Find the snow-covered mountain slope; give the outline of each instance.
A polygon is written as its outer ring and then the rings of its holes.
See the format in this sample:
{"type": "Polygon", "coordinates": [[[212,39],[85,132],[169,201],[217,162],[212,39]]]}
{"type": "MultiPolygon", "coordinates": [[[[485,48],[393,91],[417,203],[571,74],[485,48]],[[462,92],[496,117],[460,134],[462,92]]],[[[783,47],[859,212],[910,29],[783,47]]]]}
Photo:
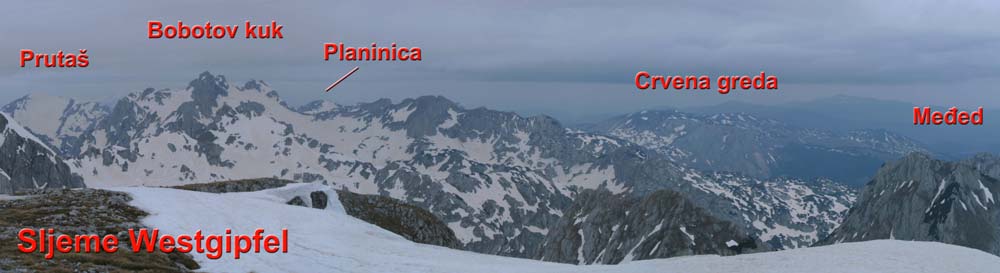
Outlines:
{"type": "Polygon", "coordinates": [[[558,221],[576,193],[584,189],[603,189],[616,193],[643,195],[662,189],[678,191],[700,207],[781,248],[810,244],[823,234],[802,237],[798,234],[832,229],[840,218],[824,208],[848,207],[852,194],[849,190],[790,179],[764,182],[743,176],[710,174],[683,167],[638,145],[602,135],[572,131],[547,116],[528,117],[483,108],[466,109],[442,97],[422,97],[394,103],[386,99],[350,106],[333,106],[321,102],[297,111],[288,107],[264,81],[252,81],[238,85],[206,72],[182,89],[149,89],[123,97],[105,117],[83,135],[74,164],[90,185],[103,186],[145,185],[162,186],[235,179],[271,177],[307,182],[321,182],[356,193],[385,195],[426,209],[448,224],[467,249],[488,253],[531,258],[551,225],[558,221]]]}
{"type": "Polygon", "coordinates": [[[904,240],[934,241],[965,246],[1000,255],[1000,180],[983,173],[980,169],[986,165],[970,165],[971,161],[959,162],[950,162],[932,159],[929,155],[915,153],[885,165],[865,188],[859,200],[851,210],[844,222],[835,232],[820,243],[825,244],[894,238],[904,240]]]}
{"type": "Polygon", "coordinates": [[[61,188],[77,188],[84,187],[83,179],[78,175],[74,174],[70,168],[59,155],[49,148],[38,138],[19,124],[5,113],[0,113],[0,194],[18,193],[38,189],[61,188]]]}
{"type": "Polygon", "coordinates": [[[925,148],[913,140],[882,130],[856,130],[843,133],[794,127],[772,119],[767,119],[744,113],[701,115],[670,111],[643,111],[613,118],[594,125],[590,129],[634,142],[668,156],[675,161],[701,170],[732,171],[765,178],[780,176],[787,176],[807,178],[822,177],[860,186],[884,161],[898,158],[910,152],[926,152],[925,148]]]}
{"type": "Polygon", "coordinates": [[[109,109],[95,102],[82,102],[67,98],[48,95],[43,93],[37,93],[22,97],[0,108],[0,112],[4,112],[28,128],[48,145],[55,148],[62,156],[70,156],[79,154],[79,137],[94,125],[108,113],[109,109]]]}
{"type": "Polygon", "coordinates": [[[738,219],[719,217],[737,223],[748,224],[753,234],[775,249],[783,249],[805,247],[826,236],[844,220],[851,204],[855,202],[856,192],[843,185],[826,180],[806,181],[788,178],[779,178],[762,180],[729,173],[707,173],[707,177],[685,176],[687,181],[697,181],[704,179],[717,182],[714,184],[694,183],[699,189],[717,194],[734,203],[738,219]]]}
{"type": "Polygon", "coordinates": [[[908,272],[991,272],[1000,267],[1000,258],[972,249],[932,242],[876,241],[724,257],[710,255],[639,261],[615,265],[578,266],[480,254],[415,243],[347,215],[336,208],[321,210],[287,205],[282,202],[288,197],[272,190],[260,192],[215,194],[160,188],[131,187],[114,189],[126,192],[134,197],[132,204],[150,213],[142,222],[170,234],[190,234],[196,229],[221,235],[229,227],[236,233],[248,232],[261,227],[268,231],[289,230],[289,253],[246,253],[238,261],[227,257],[213,260],[197,254],[193,255],[205,272],[497,272],[819,272],[908,272]]]}

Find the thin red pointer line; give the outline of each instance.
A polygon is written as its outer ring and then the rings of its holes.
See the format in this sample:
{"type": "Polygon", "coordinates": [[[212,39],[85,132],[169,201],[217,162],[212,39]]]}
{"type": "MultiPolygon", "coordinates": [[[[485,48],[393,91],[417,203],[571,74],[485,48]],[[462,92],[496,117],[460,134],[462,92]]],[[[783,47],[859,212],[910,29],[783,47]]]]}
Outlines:
{"type": "Polygon", "coordinates": [[[348,77],[350,76],[358,70],[360,69],[357,66],[354,68],[335,82],[329,86],[325,89],[325,92],[329,92],[332,89],[337,85],[343,81],[348,77]]]}

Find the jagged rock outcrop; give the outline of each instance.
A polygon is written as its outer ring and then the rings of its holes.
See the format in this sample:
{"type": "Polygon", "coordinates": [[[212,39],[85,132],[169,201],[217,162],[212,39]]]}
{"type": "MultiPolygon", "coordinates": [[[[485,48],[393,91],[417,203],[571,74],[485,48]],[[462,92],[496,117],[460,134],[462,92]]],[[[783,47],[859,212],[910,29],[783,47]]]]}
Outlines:
{"type": "Polygon", "coordinates": [[[6,114],[0,114],[0,194],[13,194],[40,189],[54,189],[77,188],[85,187],[82,177],[73,173],[68,165],[64,162],[62,158],[44,144],[29,131],[22,127],[6,114]]]}
{"type": "Polygon", "coordinates": [[[980,171],[977,166],[959,162],[949,162],[933,159],[929,155],[914,153],[882,167],[871,182],[866,186],[857,203],[851,208],[845,221],[829,236],[817,244],[823,245],[835,243],[884,239],[935,241],[969,247],[1000,255],[1000,196],[1000,181],[980,171]]]}
{"type": "Polygon", "coordinates": [[[296,196],[285,203],[287,204],[297,206],[307,207],[306,206],[305,201],[300,196],[296,196]]]}
{"type": "Polygon", "coordinates": [[[271,178],[257,178],[253,179],[248,179],[203,183],[189,184],[172,187],[174,188],[195,191],[216,193],[235,192],[247,192],[258,191],[268,189],[279,188],[295,182],[293,181],[271,178]]]}
{"type": "Polygon", "coordinates": [[[329,204],[329,196],[323,191],[315,191],[308,193],[308,195],[296,195],[286,202],[286,204],[305,207],[309,207],[317,209],[326,209],[329,204]],[[307,200],[309,200],[307,204],[307,200]]]}
{"type": "Polygon", "coordinates": [[[454,232],[432,214],[418,207],[404,203],[388,197],[373,195],[364,195],[341,190],[336,193],[348,214],[354,217],[376,225],[415,242],[443,246],[456,249],[461,247],[460,241],[455,236],[454,232]]]}
{"type": "Polygon", "coordinates": [[[580,264],[615,264],[628,261],[705,254],[729,255],[767,250],[768,246],[756,238],[748,235],[741,227],[715,217],[710,213],[692,203],[677,192],[666,190],[657,191],[641,198],[628,195],[589,190],[578,194],[574,203],[556,225],[550,229],[537,258],[546,261],[580,264]]]}
{"type": "Polygon", "coordinates": [[[324,209],[328,206],[328,202],[329,198],[324,192],[320,191],[315,191],[310,193],[310,198],[312,202],[312,207],[315,208],[320,209],[324,209]]]}
{"type": "MultiPolygon", "coordinates": [[[[327,190],[295,192],[284,193],[291,195],[285,204],[321,209],[334,206],[328,202],[332,200],[338,200],[348,215],[378,226],[418,243],[430,244],[454,248],[461,248],[461,243],[455,236],[454,232],[444,223],[431,213],[419,207],[385,196],[356,194],[343,190],[336,190],[337,196],[329,196],[326,192],[333,192],[327,186],[327,190]]],[[[272,178],[258,178],[183,185],[172,188],[215,193],[238,192],[248,192],[280,188],[297,182],[272,178]]]]}

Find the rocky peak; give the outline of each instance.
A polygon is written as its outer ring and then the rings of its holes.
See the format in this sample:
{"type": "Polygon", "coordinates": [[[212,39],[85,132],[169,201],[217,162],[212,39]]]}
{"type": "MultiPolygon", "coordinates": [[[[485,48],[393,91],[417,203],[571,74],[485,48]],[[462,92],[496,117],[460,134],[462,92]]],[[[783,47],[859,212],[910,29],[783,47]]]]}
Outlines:
{"type": "MultiPolygon", "coordinates": [[[[436,135],[438,126],[451,118],[449,111],[455,111],[457,104],[440,96],[423,96],[415,99],[407,99],[398,104],[398,108],[394,109],[395,113],[407,113],[404,121],[408,136],[416,138],[425,136],[436,135]]],[[[397,118],[393,120],[399,121],[397,118]]]]}
{"type": "Polygon", "coordinates": [[[70,166],[65,163],[62,158],[49,148],[39,139],[3,112],[0,116],[0,194],[10,194],[42,189],[79,188],[85,187],[82,178],[71,171],[70,166]]]}
{"type": "Polygon", "coordinates": [[[221,75],[213,75],[210,71],[205,71],[200,73],[197,78],[188,83],[188,87],[194,89],[199,89],[203,92],[207,94],[215,93],[218,94],[225,94],[229,88],[229,84],[225,76],[221,75]]]}
{"type": "Polygon", "coordinates": [[[188,87],[191,91],[191,107],[203,117],[208,117],[212,115],[214,108],[218,106],[217,97],[228,95],[229,84],[223,75],[214,76],[210,73],[206,71],[199,75],[197,79],[191,81],[188,87]]]}
{"type": "Polygon", "coordinates": [[[886,239],[935,241],[971,247],[995,254],[1000,254],[1000,228],[996,223],[1000,222],[1000,181],[979,171],[976,166],[961,162],[950,162],[934,159],[929,155],[921,153],[912,153],[898,160],[884,165],[867,185],[857,203],[851,209],[843,224],[819,244],[886,239]]]}
{"type": "Polygon", "coordinates": [[[264,82],[264,81],[251,79],[245,83],[244,84],[240,89],[241,90],[252,90],[263,91],[270,88],[268,84],[264,82]]]}

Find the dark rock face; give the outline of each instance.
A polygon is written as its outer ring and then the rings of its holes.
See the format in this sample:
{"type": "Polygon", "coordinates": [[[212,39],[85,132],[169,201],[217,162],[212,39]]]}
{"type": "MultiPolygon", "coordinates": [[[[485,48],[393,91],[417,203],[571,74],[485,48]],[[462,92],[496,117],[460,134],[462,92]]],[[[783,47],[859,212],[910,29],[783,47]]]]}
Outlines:
{"type": "Polygon", "coordinates": [[[293,198],[286,202],[286,204],[305,207],[309,207],[317,209],[325,209],[328,205],[328,196],[325,192],[321,191],[314,191],[309,194],[309,201],[307,201],[301,196],[294,196],[293,198]]]}
{"type": "Polygon", "coordinates": [[[536,258],[546,261],[579,264],[615,264],[626,261],[673,257],[677,256],[707,254],[729,255],[769,250],[760,240],[750,236],[739,227],[728,221],[720,220],[689,201],[677,192],[666,190],[657,191],[641,198],[604,191],[587,190],[578,195],[573,206],[566,210],[564,216],[549,232],[536,258]]]}
{"type": "Polygon", "coordinates": [[[331,110],[336,108],[336,106],[333,102],[321,100],[316,100],[318,101],[313,101],[299,107],[294,110],[299,113],[308,114],[314,114],[331,110]]]}
{"type": "Polygon", "coordinates": [[[291,183],[296,183],[293,181],[271,178],[257,178],[255,179],[247,179],[206,183],[190,184],[172,187],[174,188],[195,191],[216,193],[237,192],[250,192],[283,187],[291,183]]]}
{"type": "Polygon", "coordinates": [[[31,194],[38,194],[17,199],[0,201],[0,244],[5,245],[0,251],[0,272],[190,272],[200,267],[193,259],[190,254],[154,252],[132,253],[127,230],[145,228],[139,221],[148,214],[128,204],[132,198],[125,193],[91,189],[78,189],[76,190],[36,190],[31,194]],[[16,235],[21,228],[37,229],[42,228],[52,228],[58,233],[70,235],[117,234],[119,241],[119,251],[115,253],[78,253],[56,254],[53,259],[47,261],[41,253],[23,254],[14,247],[21,242],[16,235]]]}
{"type": "Polygon", "coordinates": [[[12,194],[39,189],[52,189],[81,188],[85,187],[81,177],[71,172],[70,168],[61,157],[38,141],[31,133],[3,114],[0,118],[0,194],[12,194]]]}
{"type": "Polygon", "coordinates": [[[461,244],[450,228],[432,214],[420,208],[383,196],[357,194],[346,191],[337,191],[338,197],[349,215],[373,224],[400,235],[414,242],[442,246],[459,249],[461,244]]]}
{"type": "Polygon", "coordinates": [[[327,207],[328,197],[325,192],[319,191],[315,191],[310,193],[311,201],[313,209],[314,208],[320,209],[324,209],[327,207]]]}
{"type": "Polygon", "coordinates": [[[851,209],[843,224],[828,237],[817,243],[821,245],[845,242],[887,239],[934,241],[969,247],[1000,255],[1000,205],[997,201],[1000,196],[1000,181],[980,171],[977,165],[936,160],[924,154],[912,154],[898,161],[886,164],[866,187],[855,206],[851,209]]]}
{"type": "Polygon", "coordinates": [[[285,203],[290,205],[306,207],[306,205],[302,198],[298,196],[296,196],[287,202],[285,203]]]}
{"type": "MultiPolygon", "coordinates": [[[[459,249],[461,245],[454,233],[446,224],[424,209],[385,196],[355,194],[347,191],[337,190],[337,195],[346,212],[351,216],[383,228],[418,243],[430,244],[459,249]]],[[[249,192],[282,187],[297,182],[271,178],[259,178],[184,185],[172,187],[179,189],[215,193],[238,192],[249,192]]],[[[292,197],[286,204],[319,209],[327,209],[331,197],[324,191],[309,192],[307,202],[305,195],[292,197]]]]}

